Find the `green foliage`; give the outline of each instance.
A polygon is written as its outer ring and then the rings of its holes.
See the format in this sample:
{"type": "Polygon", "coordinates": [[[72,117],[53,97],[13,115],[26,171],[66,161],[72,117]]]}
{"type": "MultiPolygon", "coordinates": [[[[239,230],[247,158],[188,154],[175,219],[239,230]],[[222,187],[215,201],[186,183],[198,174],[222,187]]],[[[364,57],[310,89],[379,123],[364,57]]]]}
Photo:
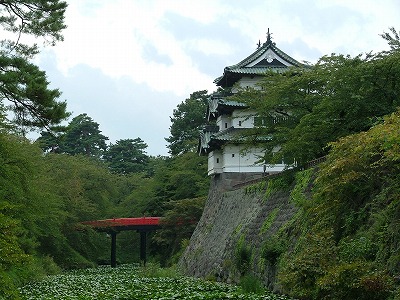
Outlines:
{"type": "Polygon", "coordinates": [[[167,209],[164,215],[162,229],[157,231],[152,240],[156,243],[158,251],[160,254],[160,260],[163,265],[168,265],[175,264],[179,258],[176,254],[182,252],[187,244],[182,242],[189,240],[202,214],[206,197],[198,197],[200,198],[184,199],[169,202],[166,208],[167,209]]]}
{"type": "Polygon", "coordinates": [[[102,135],[98,124],[90,117],[85,113],[77,116],[72,119],[68,126],[64,128],[58,127],[58,134],[56,135],[48,131],[41,132],[41,136],[36,141],[45,152],[58,153],[64,153],[74,155],[80,154],[97,158],[101,158],[107,148],[106,142],[109,138],[103,135],[102,135]]]}
{"type": "MultiPolygon", "coordinates": [[[[10,123],[7,119],[11,118],[13,129],[23,134],[30,130],[44,127],[48,128],[66,119],[70,115],[66,111],[66,103],[57,101],[61,93],[56,89],[52,90],[48,87],[49,83],[46,78],[46,74],[27,60],[39,51],[36,44],[31,45],[21,44],[20,39],[22,35],[33,35],[36,39],[40,37],[52,44],[62,39],[61,31],[64,27],[64,15],[67,4],[63,1],[33,0],[31,1],[1,1],[0,6],[0,25],[3,30],[15,33],[15,40],[4,39],[0,41],[0,104],[1,110],[7,107],[6,123],[10,123]]],[[[1,121],[1,126],[5,123],[1,121]]]]}
{"type": "MultiPolygon", "coordinates": [[[[368,131],[345,137],[331,144],[332,149],[325,163],[320,164],[314,184],[312,199],[304,208],[297,222],[292,224],[293,230],[296,226],[299,237],[295,248],[283,256],[280,262],[279,280],[286,292],[297,297],[311,299],[389,299],[398,286],[394,279],[400,270],[398,250],[399,239],[398,222],[400,215],[400,147],[400,110],[384,118],[384,122],[376,125],[368,131]]],[[[306,185],[300,184],[298,188],[300,193],[306,185]]],[[[300,194],[294,191],[292,195],[300,194]]]]}
{"type": "Polygon", "coordinates": [[[369,238],[364,236],[355,237],[354,238],[348,237],[341,239],[338,245],[338,254],[341,260],[341,261],[349,263],[354,261],[363,260],[374,260],[377,251],[376,246],[369,238]]]}
{"type": "Polygon", "coordinates": [[[163,209],[156,196],[157,181],[152,177],[146,177],[141,174],[130,174],[129,176],[125,176],[126,180],[121,183],[123,190],[121,199],[115,211],[116,215],[123,217],[138,216],[148,216],[162,213],[163,209]]]}
{"type": "Polygon", "coordinates": [[[61,141],[60,150],[62,153],[66,153],[74,155],[81,154],[95,157],[100,158],[106,149],[106,141],[108,138],[101,134],[101,132],[99,129],[99,124],[95,122],[86,114],[81,114],[71,120],[66,130],[65,135],[62,136],[61,141]]]}
{"type": "Polygon", "coordinates": [[[22,299],[103,299],[151,299],[230,299],[257,300],[261,299],[268,300],[284,300],[289,298],[284,296],[273,294],[267,291],[261,294],[248,293],[244,293],[243,289],[235,285],[206,281],[195,278],[184,277],[174,273],[174,270],[164,270],[152,265],[148,268],[139,268],[133,265],[125,265],[117,268],[101,267],[101,268],[71,271],[56,276],[52,276],[43,281],[30,283],[22,288],[21,295],[22,299]]]}
{"type": "Polygon", "coordinates": [[[276,176],[269,179],[268,179],[265,193],[264,198],[266,200],[271,197],[274,193],[281,191],[285,191],[290,190],[290,188],[293,182],[294,178],[294,174],[293,170],[288,170],[284,172],[283,172],[276,176]]]}
{"type": "Polygon", "coordinates": [[[328,297],[331,299],[338,299],[349,300],[353,299],[368,300],[374,300],[387,299],[393,287],[393,279],[382,271],[374,271],[368,263],[364,261],[356,261],[349,263],[341,263],[332,267],[327,271],[326,275],[319,279],[317,283],[320,290],[319,293],[319,297],[328,297]]]}
{"type": "Polygon", "coordinates": [[[142,172],[146,170],[149,159],[145,152],[147,145],[144,141],[139,138],[134,139],[130,139],[120,140],[114,144],[110,144],[106,152],[104,153],[103,158],[105,161],[109,163],[109,168],[114,172],[121,174],[137,173],[142,172]]]}
{"type": "Polygon", "coordinates": [[[250,267],[252,252],[252,250],[250,246],[246,244],[245,237],[243,234],[238,241],[236,247],[234,255],[236,268],[239,272],[241,276],[244,276],[249,271],[250,267]]]}
{"type": "Polygon", "coordinates": [[[207,162],[206,158],[193,152],[188,152],[178,156],[164,160],[155,171],[154,178],[157,182],[156,193],[157,197],[163,202],[170,200],[175,200],[193,198],[199,197],[207,195],[209,184],[209,179],[207,176],[207,162]]]}
{"type": "Polygon", "coordinates": [[[8,40],[2,40],[2,51],[8,52],[13,50],[25,55],[31,55],[37,52],[36,44],[32,46],[24,45],[19,43],[19,37],[23,34],[31,35],[37,38],[42,36],[45,41],[53,45],[58,41],[64,40],[61,32],[66,26],[64,23],[64,16],[67,5],[65,1],[34,0],[26,1],[2,1],[0,4],[0,24],[5,30],[16,33],[16,41],[8,40]]]}
{"type": "Polygon", "coordinates": [[[398,130],[400,113],[396,112],[389,117],[385,118],[385,123],[376,126],[369,131],[341,139],[332,145],[333,150],[326,163],[322,167],[315,183],[319,186],[315,195],[319,199],[331,199],[334,203],[335,209],[332,215],[337,226],[337,236],[344,232],[352,232],[352,227],[357,226],[371,216],[371,211],[369,207],[371,205],[377,210],[385,209],[389,205],[396,206],[399,193],[399,144],[400,140],[398,130]],[[353,221],[349,222],[347,218],[353,215],[353,221]],[[346,214],[340,213],[347,210],[346,214]]]}
{"type": "Polygon", "coordinates": [[[286,253],[281,262],[281,268],[278,277],[286,292],[296,297],[308,299],[318,299],[318,291],[317,280],[324,275],[326,269],[335,264],[337,258],[336,253],[336,249],[332,230],[326,229],[326,230],[317,232],[309,233],[301,237],[295,250],[291,253],[286,253]]]}
{"type": "Polygon", "coordinates": [[[259,278],[253,275],[247,274],[240,278],[240,281],[239,286],[242,288],[243,292],[248,293],[261,294],[265,293],[265,289],[259,278]]]}
{"type": "Polygon", "coordinates": [[[23,133],[33,127],[39,128],[48,127],[57,124],[65,119],[70,115],[66,111],[66,103],[57,101],[61,93],[56,89],[52,90],[48,88],[49,83],[46,78],[45,72],[40,71],[38,67],[30,63],[26,59],[19,57],[10,57],[0,54],[0,81],[3,85],[0,89],[0,103],[4,103],[13,117],[14,124],[18,125],[20,129],[23,133]]]}
{"type": "Polygon", "coordinates": [[[390,29],[390,33],[385,32],[380,36],[386,40],[391,48],[392,51],[395,51],[400,50],[400,38],[399,34],[394,27],[392,27],[388,29],[390,29]]]}
{"type": "Polygon", "coordinates": [[[310,201],[311,187],[313,176],[315,172],[312,168],[307,170],[297,172],[295,175],[296,184],[295,185],[291,192],[290,197],[294,204],[300,207],[304,207],[308,205],[310,201]]]}
{"type": "Polygon", "coordinates": [[[108,252],[108,248],[99,242],[99,236],[94,234],[77,233],[76,228],[77,222],[95,218],[104,218],[113,212],[114,203],[109,199],[118,200],[120,191],[123,180],[109,172],[105,166],[98,162],[82,156],[56,155],[49,155],[43,156],[39,148],[26,140],[12,135],[0,134],[0,242],[3,243],[0,266],[1,278],[10,282],[3,287],[9,287],[9,292],[15,287],[24,282],[47,272],[55,272],[57,268],[55,263],[65,268],[88,266],[94,265],[87,258],[94,260],[102,255],[102,251],[108,252]],[[6,249],[11,253],[5,253],[6,249]]]}
{"type": "Polygon", "coordinates": [[[169,153],[173,156],[179,155],[188,152],[197,150],[197,147],[200,127],[204,125],[204,113],[206,109],[208,96],[206,90],[205,90],[192,93],[189,98],[177,106],[177,107],[173,112],[173,117],[170,117],[172,125],[170,127],[170,136],[166,140],[168,143],[169,153]]]}
{"type": "Polygon", "coordinates": [[[155,278],[178,278],[182,277],[182,276],[177,269],[175,265],[167,268],[163,268],[159,266],[161,265],[150,263],[145,266],[140,267],[137,272],[137,273],[140,277],[155,278]]]}
{"type": "Polygon", "coordinates": [[[279,258],[287,249],[287,242],[285,241],[280,237],[276,235],[275,235],[268,237],[264,243],[263,242],[261,253],[261,257],[265,259],[270,265],[276,265],[279,258]]]}
{"type": "Polygon", "coordinates": [[[257,193],[261,191],[265,190],[265,189],[267,185],[267,180],[254,184],[250,185],[245,187],[245,193],[248,194],[257,193]]]}
{"type": "Polygon", "coordinates": [[[269,230],[269,229],[275,220],[277,215],[278,214],[280,210],[279,208],[274,208],[276,209],[272,210],[265,220],[260,230],[260,234],[262,234],[269,230]]]}
{"type": "Polygon", "coordinates": [[[1,207],[0,208],[0,255],[0,298],[5,298],[7,297],[11,299],[17,297],[16,288],[18,282],[11,272],[16,268],[18,268],[30,262],[30,257],[25,254],[18,240],[18,238],[23,230],[18,222],[4,214],[8,209],[6,203],[0,202],[1,207]]]}

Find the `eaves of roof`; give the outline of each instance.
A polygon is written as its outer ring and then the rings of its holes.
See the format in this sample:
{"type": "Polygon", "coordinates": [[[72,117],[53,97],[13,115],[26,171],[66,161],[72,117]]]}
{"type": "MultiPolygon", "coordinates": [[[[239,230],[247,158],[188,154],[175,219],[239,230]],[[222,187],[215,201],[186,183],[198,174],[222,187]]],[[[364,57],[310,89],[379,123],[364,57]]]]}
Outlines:
{"type": "MultiPolygon", "coordinates": [[[[243,143],[247,142],[245,132],[249,130],[246,128],[239,128],[231,127],[227,129],[216,133],[211,136],[211,140],[223,142],[232,142],[243,143]]],[[[270,137],[266,137],[261,136],[257,137],[257,141],[262,142],[264,142],[270,140],[270,137]]]]}
{"type": "MultiPolygon", "coordinates": [[[[263,75],[270,72],[282,73],[286,71],[292,66],[304,68],[309,68],[309,66],[299,62],[281,50],[273,43],[270,41],[265,43],[259,48],[245,59],[234,65],[229,66],[225,67],[223,75],[215,79],[214,83],[218,85],[222,85],[226,84],[228,74],[236,74],[236,76],[245,75],[263,75]],[[275,54],[288,63],[289,67],[285,65],[280,62],[278,63],[273,63],[259,66],[246,67],[254,62],[264,54],[264,53],[270,49],[275,53],[275,54]]],[[[232,80],[234,82],[241,77],[236,78],[232,80]]]]}
{"type": "Polygon", "coordinates": [[[226,100],[224,99],[220,101],[219,104],[224,106],[235,107],[247,108],[248,106],[248,105],[242,102],[235,101],[231,100],[226,100]]]}

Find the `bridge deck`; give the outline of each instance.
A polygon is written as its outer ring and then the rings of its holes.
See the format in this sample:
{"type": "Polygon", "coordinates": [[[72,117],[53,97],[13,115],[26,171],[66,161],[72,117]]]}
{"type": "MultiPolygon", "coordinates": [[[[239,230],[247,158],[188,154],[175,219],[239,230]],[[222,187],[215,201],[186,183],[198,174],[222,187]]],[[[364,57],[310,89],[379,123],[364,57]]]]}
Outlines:
{"type": "Polygon", "coordinates": [[[114,267],[116,266],[116,239],[117,235],[120,231],[131,230],[137,230],[140,234],[140,260],[143,261],[144,265],[146,264],[146,253],[147,233],[150,231],[155,230],[160,228],[160,217],[140,217],[138,218],[119,218],[99,220],[81,222],[81,224],[89,226],[93,228],[98,231],[107,232],[111,235],[111,266],[114,267]]]}
{"type": "Polygon", "coordinates": [[[132,230],[136,230],[140,231],[145,230],[154,230],[160,227],[160,221],[161,217],[141,217],[137,218],[119,218],[99,220],[89,221],[82,222],[82,224],[92,227],[97,230],[102,231],[115,231],[132,230]]]}

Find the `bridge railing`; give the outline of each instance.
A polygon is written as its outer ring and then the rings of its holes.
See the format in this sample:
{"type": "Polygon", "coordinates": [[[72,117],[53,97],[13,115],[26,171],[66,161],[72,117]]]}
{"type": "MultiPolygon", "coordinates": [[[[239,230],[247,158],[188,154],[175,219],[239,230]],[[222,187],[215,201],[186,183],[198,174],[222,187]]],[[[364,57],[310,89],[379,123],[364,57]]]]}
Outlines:
{"type": "Polygon", "coordinates": [[[124,226],[131,226],[156,225],[160,225],[160,217],[140,217],[136,218],[117,218],[100,220],[88,221],[81,222],[81,224],[86,225],[97,228],[115,227],[124,226]]]}

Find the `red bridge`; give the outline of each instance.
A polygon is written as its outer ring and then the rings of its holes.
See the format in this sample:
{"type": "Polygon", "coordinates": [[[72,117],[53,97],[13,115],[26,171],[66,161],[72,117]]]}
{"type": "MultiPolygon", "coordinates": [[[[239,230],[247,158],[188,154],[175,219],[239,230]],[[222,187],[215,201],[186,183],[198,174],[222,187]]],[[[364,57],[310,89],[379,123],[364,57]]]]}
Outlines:
{"type": "Polygon", "coordinates": [[[143,261],[144,265],[146,264],[146,248],[147,232],[155,230],[161,228],[160,222],[162,218],[158,217],[142,217],[138,218],[119,218],[100,220],[81,222],[81,224],[89,226],[95,229],[95,230],[109,233],[111,236],[111,266],[116,268],[116,237],[119,232],[129,230],[137,230],[140,234],[140,260],[143,261]]]}

